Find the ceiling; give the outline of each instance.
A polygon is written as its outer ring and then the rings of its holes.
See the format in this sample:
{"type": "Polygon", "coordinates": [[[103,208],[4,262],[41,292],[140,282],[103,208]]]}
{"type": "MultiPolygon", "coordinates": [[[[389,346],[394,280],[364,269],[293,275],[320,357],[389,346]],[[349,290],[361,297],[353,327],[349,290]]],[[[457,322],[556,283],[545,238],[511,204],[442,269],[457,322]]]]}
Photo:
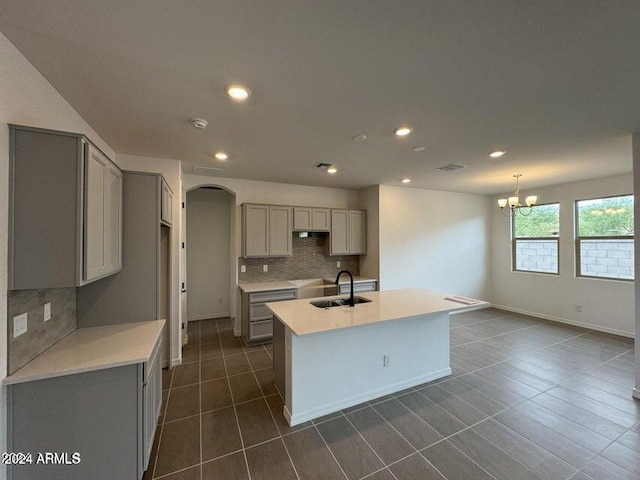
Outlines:
{"type": "Polygon", "coordinates": [[[475,0],[326,0],[322,1],[158,0],[151,2],[88,0],[0,0],[0,29],[116,152],[179,159],[190,164],[221,168],[219,176],[356,189],[375,184],[401,185],[400,179],[410,176],[412,187],[490,194],[511,190],[513,173],[523,173],[522,186],[526,188],[631,172],[631,134],[640,130],[640,3],[636,0],[497,0],[482,2],[475,0]],[[253,94],[245,104],[231,102],[224,88],[235,81],[248,85],[253,94]],[[393,127],[407,123],[415,129],[406,139],[394,136],[393,127]],[[335,163],[340,171],[334,176],[313,167],[320,162],[335,163]],[[210,122],[206,130],[197,130],[188,121],[197,116],[210,122]],[[446,173],[435,169],[453,162],[468,168],[446,173]],[[218,149],[230,153],[226,163],[212,158],[218,149]],[[488,152],[506,148],[506,156],[490,160],[488,152]],[[351,140],[356,133],[369,137],[363,144],[351,140]],[[422,153],[410,150],[417,144],[427,147],[422,153]]]}

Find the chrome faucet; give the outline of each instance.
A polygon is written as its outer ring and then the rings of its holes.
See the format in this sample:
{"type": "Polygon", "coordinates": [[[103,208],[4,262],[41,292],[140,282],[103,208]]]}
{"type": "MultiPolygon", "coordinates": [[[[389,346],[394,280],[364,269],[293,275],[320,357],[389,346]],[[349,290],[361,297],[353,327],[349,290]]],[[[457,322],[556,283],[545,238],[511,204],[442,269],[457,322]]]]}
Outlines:
{"type": "Polygon", "coordinates": [[[348,274],[350,278],[350,290],[349,305],[350,307],[354,307],[355,303],[354,295],[354,291],[353,276],[350,271],[345,270],[341,270],[337,275],[336,279],[334,283],[338,286],[338,292],[339,290],[339,282],[340,276],[344,273],[348,274]]]}

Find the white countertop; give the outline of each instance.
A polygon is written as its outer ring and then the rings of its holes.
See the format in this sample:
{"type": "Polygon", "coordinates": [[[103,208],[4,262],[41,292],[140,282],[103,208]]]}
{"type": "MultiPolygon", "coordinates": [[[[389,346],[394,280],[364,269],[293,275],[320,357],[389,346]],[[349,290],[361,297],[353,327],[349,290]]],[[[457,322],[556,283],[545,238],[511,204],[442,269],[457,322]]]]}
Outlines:
{"type": "MultiPolygon", "coordinates": [[[[377,279],[373,278],[357,276],[353,277],[354,284],[358,283],[377,282],[377,279]]],[[[341,285],[349,284],[350,282],[348,275],[342,275],[338,283],[341,285]]],[[[324,278],[325,281],[332,283],[335,281],[335,277],[331,278],[324,278]]]]}
{"type": "Polygon", "coordinates": [[[149,361],[155,346],[161,337],[165,319],[114,325],[77,329],[11,375],[3,380],[4,384],[13,384],[116,367],[145,362],[149,361]]]}
{"type": "MultiPolygon", "coordinates": [[[[248,283],[243,282],[238,284],[239,288],[246,293],[252,293],[266,291],[284,290],[294,288],[310,288],[335,287],[336,285],[332,283],[335,279],[335,277],[332,278],[300,280],[279,281],[248,283]],[[327,285],[323,285],[323,281],[331,283],[327,285]]],[[[355,276],[354,279],[354,283],[377,282],[377,279],[365,277],[355,276]]],[[[343,275],[340,280],[340,285],[349,284],[349,276],[343,275]]]]}
{"type": "Polygon", "coordinates": [[[239,283],[238,285],[241,290],[246,293],[250,293],[266,291],[291,289],[299,287],[292,282],[288,281],[273,281],[271,282],[249,283],[239,283]]]}
{"type": "MultiPolygon", "coordinates": [[[[364,292],[355,295],[372,300],[372,302],[359,304],[353,307],[347,306],[332,307],[327,309],[317,308],[309,303],[311,299],[303,299],[266,303],[267,307],[294,333],[299,336],[393,320],[441,312],[445,312],[473,308],[481,308],[489,306],[488,302],[480,301],[473,305],[469,305],[447,300],[448,294],[416,288],[376,292],[364,292]]],[[[329,297],[322,297],[329,299],[346,297],[344,295],[329,297]]]]}

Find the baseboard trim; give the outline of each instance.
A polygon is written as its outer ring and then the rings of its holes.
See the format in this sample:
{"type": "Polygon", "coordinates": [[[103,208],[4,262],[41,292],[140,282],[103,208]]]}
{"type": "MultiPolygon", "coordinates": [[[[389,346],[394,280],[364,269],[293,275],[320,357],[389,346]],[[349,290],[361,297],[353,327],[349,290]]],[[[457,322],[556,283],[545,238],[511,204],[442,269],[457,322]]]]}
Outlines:
{"type": "Polygon", "coordinates": [[[452,373],[451,368],[446,368],[440,370],[399,382],[379,389],[373,390],[319,407],[292,415],[287,405],[284,406],[283,414],[288,423],[292,426],[350,407],[361,404],[366,401],[371,400],[428,382],[450,375],[452,373]]]}
{"type": "Polygon", "coordinates": [[[631,332],[628,332],[587,323],[567,319],[544,314],[510,307],[501,305],[493,304],[493,308],[536,317],[557,322],[585,328],[592,330],[600,331],[600,332],[613,334],[630,338],[635,338],[635,334],[631,332]]]}
{"type": "MultiPolygon", "coordinates": [[[[172,359],[171,362],[171,368],[182,364],[182,358],[178,358],[180,359],[172,359]]],[[[167,362],[163,362],[163,367],[164,365],[167,362]]]]}
{"type": "Polygon", "coordinates": [[[220,318],[231,317],[230,312],[227,312],[223,313],[219,313],[203,315],[191,316],[188,317],[188,321],[195,321],[220,318]]]}

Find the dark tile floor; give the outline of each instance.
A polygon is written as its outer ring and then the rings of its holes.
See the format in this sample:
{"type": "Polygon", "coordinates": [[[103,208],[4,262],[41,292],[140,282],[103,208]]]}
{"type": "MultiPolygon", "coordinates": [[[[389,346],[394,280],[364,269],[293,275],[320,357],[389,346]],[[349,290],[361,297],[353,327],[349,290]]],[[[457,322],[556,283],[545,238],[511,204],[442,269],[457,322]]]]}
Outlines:
{"type": "Polygon", "coordinates": [[[233,336],[230,319],[189,323],[189,343],[183,350],[184,364],[164,373],[163,413],[156,437],[153,457],[145,479],[196,480],[368,479],[372,480],[463,479],[508,479],[589,480],[640,479],[640,403],[630,398],[634,382],[633,340],[492,309],[451,316],[451,362],[454,375],[290,428],[282,417],[282,403],[273,384],[270,345],[246,348],[233,336]]]}

